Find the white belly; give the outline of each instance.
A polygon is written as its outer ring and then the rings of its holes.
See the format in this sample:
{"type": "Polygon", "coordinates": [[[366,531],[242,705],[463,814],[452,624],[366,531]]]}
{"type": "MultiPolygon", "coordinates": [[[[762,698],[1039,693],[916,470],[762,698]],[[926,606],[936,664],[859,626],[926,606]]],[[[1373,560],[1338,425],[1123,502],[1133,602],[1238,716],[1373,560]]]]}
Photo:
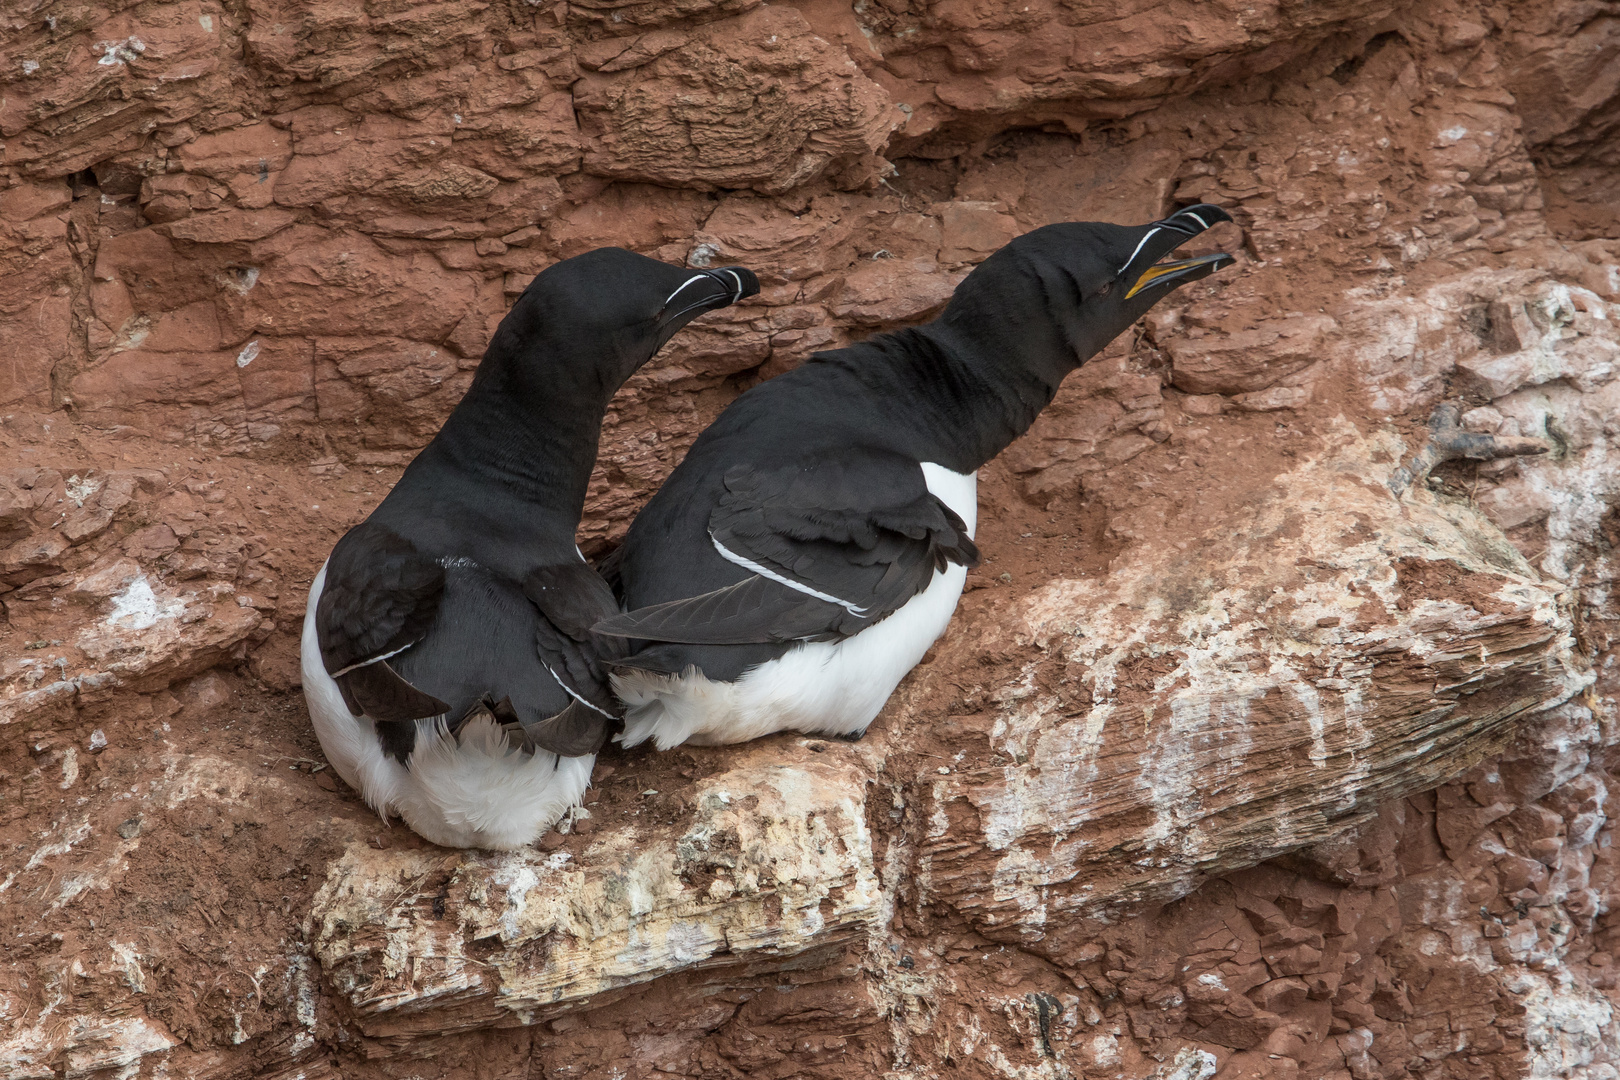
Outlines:
{"type": "MultiPolygon", "coordinates": [[[[612,677],[615,690],[627,708],[622,742],[629,747],[652,738],[660,751],[684,743],[711,745],[745,741],[778,731],[795,730],[810,734],[842,735],[864,732],[898,684],[947,628],[965,583],[966,567],[951,565],[936,574],[927,588],[891,615],[854,636],[840,641],[801,643],[779,658],[751,669],[734,683],[712,681],[694,671],[674,677],[630,670],[612,677]]],[[[962,518],[971,537],[976,530],[976,475],[955,473],[931,463],[922,463],[927,488],[962,518]]]]}
{"type": "Polygon", "coordinates": [[[412,830],[431,842],[446,846],[512,849],[534,841],[579,802],[589,784],[595,756],[563,757],[541,751],[528,756],[511,746],[499,725],[483,718],[470,721],[453,737],[441,717],[417,720],[416,741],[408,769],[381,749],[372,719],[351,715],[337,686],[321,662],[315,625],[315,608],[325,582],[324,564],[311,587],[301,639],[301,666],[306,703],[321,746],[334,770],[384,817],[397,813],[412,830]]]}

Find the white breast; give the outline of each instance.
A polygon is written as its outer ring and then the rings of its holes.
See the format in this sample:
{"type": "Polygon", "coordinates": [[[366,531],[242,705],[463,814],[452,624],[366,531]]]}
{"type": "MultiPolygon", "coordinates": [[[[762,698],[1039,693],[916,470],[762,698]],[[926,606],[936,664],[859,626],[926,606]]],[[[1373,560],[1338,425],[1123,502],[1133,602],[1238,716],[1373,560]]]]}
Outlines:
{"type": "MultiPolygon", "coordinates": [[[[693,671],[677,677],[630,671],[613,676],[614,688],[627,707],[622,741],[630,747],[651,738],[661,751],[685,742],[708,745],[745,741],[778,731],[795,730],[810,734],[842,735],[864,732],[898,684],[946,629],[965,584],[966,568],[955,564],[936,574],[928,587],[890,616],[843,641],[801,643],[780,658],[750,669],[735,683],[712,681],[693,671]]],[[[976,474],[958,474],[933,463],[922,463],[927,488],[962,518],[971,537],[976,529],[976,474]]]]}
{"type": "Polygon", "coordinates": [[[324,564],[311,587],[301,639],[301,666],[306,703],[321,746],[334,770],[385,818],[397,813],[413,831],[434,843],[452,847],[474,847],[507,850],[533,842],[579,802],[589,784],[595,756],[564,758],[541,751],[528,756],[512,747],[498,724],[483,718],[470,721],[453,737],[442,718],[418,719],[415,745],[408,769],[382,751],[372,719],[352,716],[321,661],[315,625],[316,606],[325,582],[324,564]]]}

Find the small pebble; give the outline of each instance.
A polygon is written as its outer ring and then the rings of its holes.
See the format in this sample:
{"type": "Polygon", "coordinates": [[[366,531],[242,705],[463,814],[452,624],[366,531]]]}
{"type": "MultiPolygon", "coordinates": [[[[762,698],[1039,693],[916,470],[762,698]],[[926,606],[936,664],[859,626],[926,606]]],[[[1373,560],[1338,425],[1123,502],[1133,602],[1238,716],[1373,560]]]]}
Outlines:
{"type": "Polygon", "coordinates": [[[543,851],[550,852],[556,851],[564,845],[565,837],[560,833],[554,830],[550,830],[543,835],[536,845],[543,851]]]}
{"type": "Polygon", "coordinates": [[[139,816],[127,820],[118,825],[116,831],[120,837],[127,840],[132,839],[140,834],[143,822],[139,816]]]}

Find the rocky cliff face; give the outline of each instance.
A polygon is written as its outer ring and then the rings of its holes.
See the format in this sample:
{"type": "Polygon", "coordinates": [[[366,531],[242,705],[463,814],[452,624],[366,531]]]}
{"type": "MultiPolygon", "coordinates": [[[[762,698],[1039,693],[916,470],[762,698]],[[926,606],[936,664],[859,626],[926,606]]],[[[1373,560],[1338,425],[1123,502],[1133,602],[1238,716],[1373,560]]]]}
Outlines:
{"type": "Polygon", "coordinates": [[[1620,864],[1606,807],[1620,740],[1620,510],[1620,7],[1609,0],[1381,3],[791,2],[153,0],[108,6],[28,2],[3,14],[0,222],[0,1074],[21,1077],[608,1077],[1433,1078],[1620,1077],[1620,864]],[[447,852],[381,823],[324,768],[296,690],[295,631],[310,578],[334,539],[367,512],[456,401],[509,299],[550,261],[607,243],[700,267],[741,261],[761,272],[762,296],[687,329],[613,404],[580,543],[602,553],[701,428],[741,389],[824,349],[933,314],[966,271],[1014,235],[1052,220],[1144,220],[1201,198],[1237,216],[1210,237],[1240,265],[1186,289],[1072,379],[1032,432],[982,472],[981,565],[948,632],[859,745],[782,737],[743,747],[604,754],[585,808],[531,851],[447,852]],[[1457,430],[1428,423],[1443,402],[1465,430],[1538,455],[1450,460],[1457,430]]]}

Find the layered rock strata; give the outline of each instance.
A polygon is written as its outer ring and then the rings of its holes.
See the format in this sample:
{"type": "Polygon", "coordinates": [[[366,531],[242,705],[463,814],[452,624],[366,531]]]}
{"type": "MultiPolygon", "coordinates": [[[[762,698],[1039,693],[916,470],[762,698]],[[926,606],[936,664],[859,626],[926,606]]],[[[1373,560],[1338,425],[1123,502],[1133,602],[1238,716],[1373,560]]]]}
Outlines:
{"type": "Polygon", "coordinates": [[[1616,866],[1607,806],[1616,744],[1620,254],[1613,4],[981,5],[823,2],[201,3],[34,7],[4,14],[0,313],[0,1057],[8,1076],[535,1076],[1432,1077],[1616,1077],[1616,866]],[[295,627],[314,568],[444,419],[511,298],[550,262],[608,242],[700,268],[740,261],[761,271],[762,296],[689,328],[613,402],[580,540],[603,553],[695,435],[741,389],[826,348],[933,315],[970,268],[1020,231],[1069,218],[1143,221],[1200,198],[1231,208],[1239,223],[1210,234],[1240,265],[1180,292],[1069,382],[1032,431],[982,472],[984,552],[953,626],[859,745],[784,736],[742,748],[605,754],[586,806],[533,850],[502,856],[439,850],[377,820],[323,765],[296,692],[295,627]],[[1466,431],[1546,447],[1540,456],[1448,461],[1395,492],[1447,402],[1466,431]]]}

